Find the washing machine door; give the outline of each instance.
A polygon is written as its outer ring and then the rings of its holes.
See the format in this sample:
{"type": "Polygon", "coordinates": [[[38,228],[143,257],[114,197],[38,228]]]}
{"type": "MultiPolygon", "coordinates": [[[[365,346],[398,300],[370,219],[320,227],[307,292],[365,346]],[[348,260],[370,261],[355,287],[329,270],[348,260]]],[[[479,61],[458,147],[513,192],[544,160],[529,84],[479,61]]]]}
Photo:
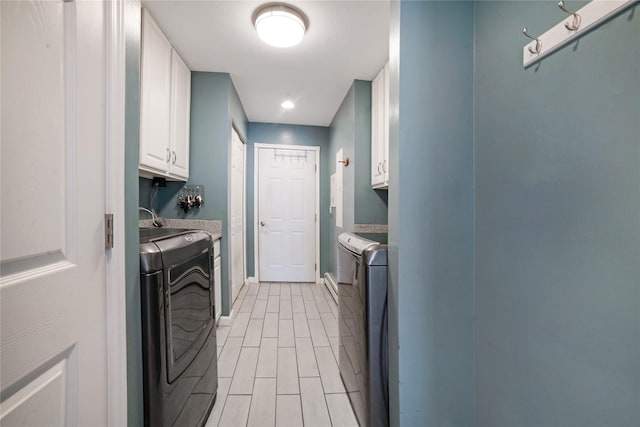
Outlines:
{"type": "Polygon", "coordinates": [[[188,247],[180,249],[176,248],[163,250],[162,254],[165,266],[165,273],[164,290],[166,347],[167,379],[169,383],[173,382],[191,363],[199,353],[214,325],[214,298],[212,249],[210,240],[197,241],[198,235],[183,235],[175,237],[182,239],[193,239],[182,243],[188,247]]]}

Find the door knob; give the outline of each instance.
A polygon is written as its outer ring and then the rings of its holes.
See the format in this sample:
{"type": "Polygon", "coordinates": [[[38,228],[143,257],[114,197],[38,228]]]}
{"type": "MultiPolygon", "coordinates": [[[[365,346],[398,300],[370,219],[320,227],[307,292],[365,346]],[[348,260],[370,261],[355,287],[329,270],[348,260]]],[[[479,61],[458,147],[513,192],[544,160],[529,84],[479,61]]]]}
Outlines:
{"type": "Polygon", "coordinates": [[[261,221],[260,224],[263,228],[265,225],[266,225],[264,221],[261,221]]]}

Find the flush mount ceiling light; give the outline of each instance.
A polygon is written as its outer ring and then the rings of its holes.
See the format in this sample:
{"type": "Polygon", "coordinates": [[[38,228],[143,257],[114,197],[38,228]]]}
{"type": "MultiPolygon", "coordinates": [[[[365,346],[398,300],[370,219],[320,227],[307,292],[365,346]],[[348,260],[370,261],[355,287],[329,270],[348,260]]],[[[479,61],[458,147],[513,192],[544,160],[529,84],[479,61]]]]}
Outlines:
{"type": "Polygon", "coordinates": [[[293,102],[289,100],[286,100],[281,103],[281,107],[285,109],[293,109],[295,106],[293,102]]]}
{"type": "Polygon", "coordinates": [[[308,23],[307,19],[302,12],[288,5],[282,4],[269,4],[259,9],[255,12],[253,22],[259,37],[268,44],[277,47],[290,47],[300,43],[305,33],[308,23]]]}

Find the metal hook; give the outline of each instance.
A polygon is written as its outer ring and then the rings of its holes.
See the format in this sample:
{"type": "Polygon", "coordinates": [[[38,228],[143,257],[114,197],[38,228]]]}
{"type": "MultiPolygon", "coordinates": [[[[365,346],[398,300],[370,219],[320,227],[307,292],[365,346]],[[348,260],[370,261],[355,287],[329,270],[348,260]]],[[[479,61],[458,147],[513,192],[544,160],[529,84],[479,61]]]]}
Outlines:
{"type": "Polygon", "coordinates": [[[535,48],[529,47],[528,49],[531,54],[539,54],[541,50],[542,43],[539,38],[529,35],[528,32],[527,28],[525,26],[522,31],[525,36],[533,40],[535,40],[535,48]]]}
{"type": "Polygon", "coordinates": [[[575,12],[566,9],[564,1],[559,1],[558,6],[561,10],[573,16],[573,20],[571,24],[567,22],[565,22],[565,28],[566,28],[571,31],[576,31],[579,27],[581,23],[581,16],[575,12]]]}

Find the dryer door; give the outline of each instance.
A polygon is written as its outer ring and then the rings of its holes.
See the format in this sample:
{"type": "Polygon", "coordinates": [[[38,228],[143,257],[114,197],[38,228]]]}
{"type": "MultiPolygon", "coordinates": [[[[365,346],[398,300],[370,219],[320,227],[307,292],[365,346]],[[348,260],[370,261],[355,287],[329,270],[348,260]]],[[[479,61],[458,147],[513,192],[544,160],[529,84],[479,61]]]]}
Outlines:
{"type": "Polygon", "coordinates": [[[211,250],[210,246],[196,255],[168,267],[166,271],[165,292],[166,321],[167,369],[168,382],[173,382],[197,356],[214,324],[214,317],[212,301],[214,292],[211,259],[211,250]]]}

